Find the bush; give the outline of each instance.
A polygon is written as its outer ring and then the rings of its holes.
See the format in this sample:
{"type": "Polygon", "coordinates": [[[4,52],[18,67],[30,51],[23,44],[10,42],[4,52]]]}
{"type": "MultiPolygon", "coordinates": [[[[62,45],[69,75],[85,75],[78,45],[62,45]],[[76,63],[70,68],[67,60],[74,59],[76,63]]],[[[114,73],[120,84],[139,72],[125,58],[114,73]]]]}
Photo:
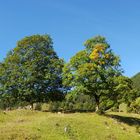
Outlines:
{"type": "Polygon", "coordinates": [[[123,103],[122,102],[119,106],[119,112],[127,112],[128,108],[127,110],[127,104],[123,103]]]}
{"type": "Polygon", "coordinates": [[[127,109],[128,114],[129,113],[133,112],[133,109],[132,108],[128,106],[127,109]]]}
{"type": "Polygon", "coordinates": [[[33,105],[33,109],[36,110],[41,111],[41,103],[34,103],[33,105]]]}
{"type": "Polygon", "coordinates": [[[117,107],[115,106],[114,106],[110,109],[109,110],[113,112],[118,112],[119,111],[117,107]]]}
{"type": "Polygon", "coordinates": [[[103,115],[105,113],[104,110],[100,109],[99,110],[95,112],[99,115],[103,115]]]}
{"type": "Polygon", "coordinates": [[[69,93],[66,97],[66,101],[68,105],[69,103],[69,108],[71,112],[80,112],[95,111],[95,102],[93,98],[92,99],[89,95],[81,94],[73,94],[69,93]]]}
{"type": "Polygon", "coordinates": [[[28,105],[29,105],[29,103],[25,101],[18,100],[14,98],[12,98],[12,96],[7,94],[4,94],[0,95],[0,109],[5,110],[6,109],[10,109],[8,108],[13,109],[18,109],[19,107],[22,108],[28,105]]]}
{"type": "Polygon", "coordinates": [[[60,102],[51,102],[49,105],[49,111],[52,112],[56,112],[60,110],[60,102]]]}
{"type": "Polygon", "coordinates": [[[60,111],[69,112],[80,112],[95,111],[95,104],[94,99],[89,96],[90,95],[78,94],[74,94],[68,93],[70,94],[67,94],[64,101],[60,102],[51,102],[49,105],[49,111],[54,112],[60,111]]]}
{"type": "Polygon", "coordinates": [[[140,114],[140,97],[138,97],[135,101],[131,103],[130,107],[132,112],[140,114]]]}
{"type": "Polygon", "coordinates": [[[41,111],[45,112],[48,111],[49,111],[49,104],[45,103],[42,103],[41,107],[41,111]]]}

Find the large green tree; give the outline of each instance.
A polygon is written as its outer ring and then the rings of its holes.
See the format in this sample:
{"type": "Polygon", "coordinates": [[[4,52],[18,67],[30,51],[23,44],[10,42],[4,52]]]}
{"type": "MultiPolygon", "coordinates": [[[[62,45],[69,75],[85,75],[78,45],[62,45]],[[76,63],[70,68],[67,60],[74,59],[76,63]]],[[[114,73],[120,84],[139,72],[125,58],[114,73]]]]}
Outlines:
{"type": "Polygon", "coordinates": [[[136,89],[140,91],[140,72],[138,73],[131,78],[133,82],[136,89]]]}
{"type": "Polygon", "coordinates": [[[71,61],[69,62],[64,66],[63,71],[63,83],[65,86],[69,86],[71,89],[71,91],[78,91],[87,94],[91,95],[95,99],[96,103],[96,111],[100,109],[101,109],[102,103],[103,105],[106,101],[112,105],[117,101],[120,96],[117,95],[123,94],[129,90],[131,90],[131,86],[130,88],[125,88],[128,87],[128,83],[126,79],[122,77],[122,70],[120,66],[120,61],[119,57],[115,55],[111,49],[109,44],[107,43],[105,38],[100,36],[97,36],[86,41],[84,45],[85,45],[85,49],[79,52],[69,60],[71,61]],[[125,86],[120,86],[124,82],[125,86]],[[126,84],[124,81],[126,80],[126,84]]]}
{"type": "Polygon", "coordinates": [[[11,96],[17,101],[26,101],[32,104],[35,102],[41,102],[45,101],[49,99],[54,100],[58,100],[62,97],[60,93],[62,93],[62,80],[61,76],[62,74],[63,60],[59,59],[56,53],[53,48],[53,46],[52,39],[47,35],[35,35],[27,37],[26,37],[21,40],[17,43],[17,45],[13,50],[9,52],[5,60],[1,63],[0,72],[0,90],[3,96],[7,95],[11,96]]]}

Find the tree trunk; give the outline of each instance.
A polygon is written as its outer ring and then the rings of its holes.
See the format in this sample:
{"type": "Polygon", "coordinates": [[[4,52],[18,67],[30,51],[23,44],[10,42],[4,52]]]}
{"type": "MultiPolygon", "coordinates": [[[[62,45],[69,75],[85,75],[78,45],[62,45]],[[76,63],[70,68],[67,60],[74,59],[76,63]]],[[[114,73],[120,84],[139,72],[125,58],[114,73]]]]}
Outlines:
{"type": "Polygon", "coordinates": [[[99,99],[100,97],[96,95],[95,95],[96,107],[95,112],[98,112],[99,108],[99,99]]]}
{"type": "Polygon", "coordinates": [[[99,108],[99,105],[97,103],[96,106],[95,112],[98,112],[99,108]]]}
{"type": "Polygon", "coordinates": [[[31,103],[31,110],[33,110],[33,103],[31,103]]]}

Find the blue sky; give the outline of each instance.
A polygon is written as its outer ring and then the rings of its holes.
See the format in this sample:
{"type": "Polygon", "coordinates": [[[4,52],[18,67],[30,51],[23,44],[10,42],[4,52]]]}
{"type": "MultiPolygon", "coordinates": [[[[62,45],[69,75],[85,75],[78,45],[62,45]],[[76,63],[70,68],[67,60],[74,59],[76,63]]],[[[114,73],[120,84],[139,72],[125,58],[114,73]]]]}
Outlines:
{"type": "Polygon", "coordinates": [[[94,36],[99,35],[105,36],[115,53],[121,57],[121,63],[124,70],[126,76],[132,76],[138,72],[140,72],[140,13],[140,0],[0,0],[0,62],[6,56],[7,52],[16,46],[16,42],[26,36],[36,34],[49,34],[53,39],[54,44],[54,48],[58,55],[68,61],[75,53],[84,48],[83,43],[88,39],[94,36]]]}

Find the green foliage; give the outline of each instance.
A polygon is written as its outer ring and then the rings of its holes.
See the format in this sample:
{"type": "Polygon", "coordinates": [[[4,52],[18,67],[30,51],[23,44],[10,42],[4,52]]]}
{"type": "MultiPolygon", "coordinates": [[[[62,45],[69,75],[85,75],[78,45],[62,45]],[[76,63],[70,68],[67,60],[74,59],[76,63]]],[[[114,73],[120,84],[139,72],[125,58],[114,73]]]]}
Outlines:
{"type": "Polygon", "coordinates": [[[91,97],[88,95],[87,95],[80,93],[72,93],[74,92],[70,93],[66,96],[66,104],[70,105],[68,107],[71,109],[72,108],[73,111],[79,111],[81,112],[84,111],[82,112],[87,111],[95,111],[95,100],[91,97]],[[71,105],[72,107],[70,108],[71,105]]]}
{"type": "Polygon", "coordinates": [[[135,88],[140,90],[140,73],[137,74],[131,78],[134,84],[135,88]]]}
{"type": "Polygon", "coordinates": [[[53,48],[53,43],[51,38],[47,35],[35,35],[26,37],[19,41],[18,42],[16,47],[11,51],[7,55],[3,62],[0,63],[0,108],[5,109],[9,107],[12,108],[18,108],[19,106],[23,106],[36,104],[35,110],[42,110],[42,103],[51,102],[49,107],[44,105],[45,110],[49,110],[54,112],[59,111],[67,111],[71,112],[80,111],[92,111],[96,110],[100,114],[105,111],[113,107],[114,111],[119,108],[119,104],[125,102],[131,109],[131,107],[139,113],[139,105],[135,99],[140,95],[138,91],[139,79],[139,74],[133,77],[132,80],[122,75],[123,72],[120,66],[120,59],[112,50],[104,37],[100,36],[95,37],[88,40],[84,43],[85,49],[79,52],[71,58],[69,62],[64,65],[63,60],[59,58],[53,48]],[[132,81],[134,81],[134,84],[137,89],[134,89],[132,81]]]}
{"type": "Polygon", "coordinates": [[[14,97],[13,99],[11,95],[3,94],[1,94],[0,97],[0,109],[5,109],[10,107],[14,107],[13,106],[15,100],[14,97]]]}
{"type": "Polygon", "coordinates": [[[136,92],[136,98],[135,96],[134,100],[139,97],[140,97],[140,73],[137,74],[131,78],[133,82],[134,88],[136,89],[135,94],[136,92]]]}
{"type": "Polygon", "coordinates": [[[33,109],[36,110],[41,111],[42,109],[42,104],[40,103],[34,103],[33,105],[33,109]]]}
{"type": "Polygon", "coordinates": [[[60,111],[60,102],[51,102],[49,105],[49,111],[51,112],[55,112],[60,111]]]}
{"type": "Polygon", "coordinates": [[[88,95],[80,94],[76,94],[68,93],[66,96],[64,101],[62,102],[51,102],[49,107],[49,111],[54,112],[60,111],[69,112],[88,112],[95,111],[95,103],[93,98],[92,98],[88,95]]]}
{"type": "Polygon", "coordinates": [[[23,101],[30,102],[28,103],[32,104],[35,102],[42,102],[50,100],[55,100],[55,98],[58,100],[60,94],[56,94],[57,93],[62,93],[62,82],[61,75],[63,64],[63,60],[59,59],[57,55],[53,49],[53,45],[52,40],[48,35],[34,35],[32,36],[26,37],[17,43],[17,46],[10,52],[9,53],[4,61],[0,65],[0,93],[9,97],[9,95],[12,100],[19,101],[23,101]],[[54,98],[53,94],[55,94],[54,98]]]}
{"type": "Polygon", "coordinates": [[[114,88],[115,86],[114,90],[116,95],[113,96],[116,97],[117,100],[117,104],[124,103],[124,102],[128,104],[129,106],[131,102],[135,100],[137,96],[137,92],[133,86],[133,83],[131,79],[127,77],[123,76],[118,76],[120,77],[116,77],[114,80],[114,86],[115,84],[114,88]]]}
{"type": "Polygon", "coordinates": [[[41,111],[46,112],[49,110],[49,104],[47,103],[42,103],[41,107],[41,111]]]}
{"type": "Polygon", "coordinates": [[[98,36],[90,39],[85,42],[85,49],[79,52],[69,60],[71,61],[64,65],[63,72],[63,83],[65,86],[69,86],[72,90],[78,90],[79,92],[80,93],[87,94],[91,96],[95,99],[96,105],[96,110],[100,109],[103,110],[107,109],[114,105],[120,99],[120,103],[123,96],[123,100],[127,100],[126,96],[131,90],[131,82],[129,82],[129,78],[122,76],[122,70],[120,67],[120,61],[119,57],[115,55],[111,49],[109,44],[106,41],[104,37],[98,36]],[[106,100],[109,100],[109,103],[106,102],[106,100]],[[102,106],[107,105],[104,107],[102,106]]]}
{"type": "Polygon", "coordinates": [[[125,103],[121,103],[119,106],[119,112],[127,112],[127,104],[125,103]]]}
{"type": "Polygon", "coordinates": [[[137,97],[139,98],[135,98],[137,99],[131,103],[130,106],[130,111],[134,112],[135,113],[139,113],[140,115],[140,97],[137,97]]]}

